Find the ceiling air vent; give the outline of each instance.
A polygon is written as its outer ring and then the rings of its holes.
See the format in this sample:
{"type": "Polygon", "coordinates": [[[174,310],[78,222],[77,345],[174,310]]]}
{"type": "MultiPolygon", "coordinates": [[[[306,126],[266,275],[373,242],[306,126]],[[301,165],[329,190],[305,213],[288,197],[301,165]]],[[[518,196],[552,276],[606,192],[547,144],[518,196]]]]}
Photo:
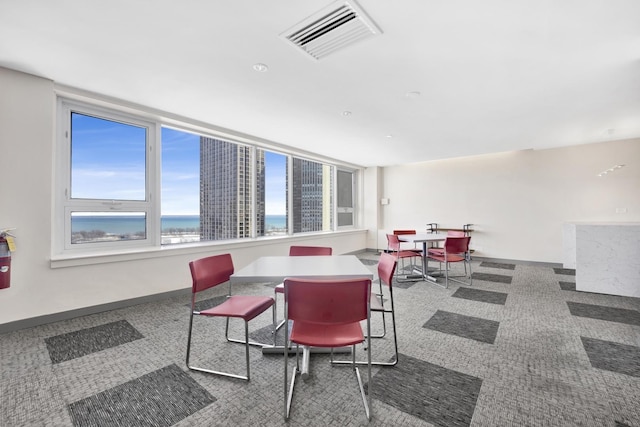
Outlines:
{"type": "Polygon", "coordinates": [[[321,59],[332,53],[361,40],[381,34],[381,30],[369,19],[361,8],[352,0],[346,1],[342,0],[333,3],[315,14],[309,17],[280,35],[316,60],[321,59]]]}

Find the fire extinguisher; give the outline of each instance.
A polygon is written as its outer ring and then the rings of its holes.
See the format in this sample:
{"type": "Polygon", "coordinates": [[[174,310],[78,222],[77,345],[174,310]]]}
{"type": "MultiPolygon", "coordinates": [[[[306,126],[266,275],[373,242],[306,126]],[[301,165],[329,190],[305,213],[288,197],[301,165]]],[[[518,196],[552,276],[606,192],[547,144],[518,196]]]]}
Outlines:
{"type": "Polygon", "coordinates": [[[15,251],[15,246],[13,236],[8,231],[10,230],[1,230],[0,233],[0,289],[8,288],[10,285],[11,261],[11,251],[15,251]]]}

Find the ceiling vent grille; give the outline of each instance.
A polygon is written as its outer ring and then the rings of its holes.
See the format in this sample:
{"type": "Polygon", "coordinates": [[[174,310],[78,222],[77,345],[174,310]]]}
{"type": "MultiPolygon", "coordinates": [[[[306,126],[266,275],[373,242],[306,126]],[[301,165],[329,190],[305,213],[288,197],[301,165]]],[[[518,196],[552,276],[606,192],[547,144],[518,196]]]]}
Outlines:
{"type": "Polygon", "coordinates": [[[316,60],[321,59],[343,48],[361,40],[381,34],[380,29],[369,19],[361,8],[352,0],[347,1],[341,0],[332,4],[294,26],[280,35],[316,60]]]}

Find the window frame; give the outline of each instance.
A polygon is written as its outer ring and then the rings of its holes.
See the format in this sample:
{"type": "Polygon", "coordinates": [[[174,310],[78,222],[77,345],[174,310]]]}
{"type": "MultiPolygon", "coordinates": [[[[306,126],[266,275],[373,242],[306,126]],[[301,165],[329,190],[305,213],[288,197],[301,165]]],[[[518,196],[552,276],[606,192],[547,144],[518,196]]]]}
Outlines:
{"type": "Polygon", "coordinates": [[[127,249],[154,246],[159,238],[159,234],[153,230],[159,225],[159,198],[154,198],[159,183],[157,150],[158,124],[144,117],[65,98],[57,98],[58,122],[56,181],[55,220],[57,225],[54,229],[54,253],[63,254],[88,253],[108,250],[123,251],[127,249]],[[144,200],[122,200],[79,198],[71,198],[72,172],[71,119],[72,113],[80,114],[146,129],[145,154],[145,181],[144,200]],[[101,213],[110,211],[117,212],[145,213],[145,238],[110,242],[72,243],[71,214],[75,212],[101,213]]]}
{"type": "MultiPolygon", "coordinates": [[[[89,263],[99,263],[117,259],[126,259],[137,253],[148,253],[182,248],[187,251],[200,250],[204,247],[237,244],[249,241],[295,238],[303,234],[321,234],[356,229],[362,202],[358,197],[357,184],[362,168],[319,156],[315,157],[281,145],[217,130],[213,126],[134,105],[75,92],[68,89],[58,89],[56,95],[56,107],[53,170],[53,198],[51,260],[53,268],[89,263]],[[287,173],[292,174],[293,158],[319,163],[332,168],[332,210],[333,219],[331,229],[298,233],[293,232],[293,211],[287,211],[287,233],[275,236],[256,236],[256,212],[255,190],[252,202],[252,236],[235,240],[190,242],[162,245],[161,210],[162,127],[167,127],[250,147],[254,154],[258,149],[272,152],[287,157],[287,173]],[[116,200],[120,212],[144,212],[146,216],[146,235],[144,239],[121,240],[110,242],[71,243],[71,212],[103,212],[111,210],[107,199],[71,199],[71,112],[146,128],[146,142],[145,201],[116,200]],[[353,225],[337,227],[337,170],[345,170],[353,173],[353,199],[354,206],[353,225]]],[[[255,165],[251,164],[251,186],[256,187],[256,176],[255,165]]],[[[287,208],[291,207],[291,183],[287,183],[287,208]]]]}

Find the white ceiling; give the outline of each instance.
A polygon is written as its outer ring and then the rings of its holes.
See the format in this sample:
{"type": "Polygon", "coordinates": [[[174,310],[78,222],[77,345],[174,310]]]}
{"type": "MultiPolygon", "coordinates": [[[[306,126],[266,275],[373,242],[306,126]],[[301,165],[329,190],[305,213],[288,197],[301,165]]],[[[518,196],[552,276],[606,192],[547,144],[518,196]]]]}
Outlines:
{"type": "Polygon", "coordinates": [[[536,149],[640,137],[640,0],[359,0],[359,5],[384,33],[359,42],[316,62],[278,35],[333,2],[329,0],[108,0],[0,0],[0,66],[35,74],[62,84],[106,95],[363,166],[381,166],[524,149],[536,149]],[[254,63],[268,64],[268,72],[260,73],[253,70],[254,63]],[[422,94],[416,98],[405,95],[414,90],[422,94]]]}

